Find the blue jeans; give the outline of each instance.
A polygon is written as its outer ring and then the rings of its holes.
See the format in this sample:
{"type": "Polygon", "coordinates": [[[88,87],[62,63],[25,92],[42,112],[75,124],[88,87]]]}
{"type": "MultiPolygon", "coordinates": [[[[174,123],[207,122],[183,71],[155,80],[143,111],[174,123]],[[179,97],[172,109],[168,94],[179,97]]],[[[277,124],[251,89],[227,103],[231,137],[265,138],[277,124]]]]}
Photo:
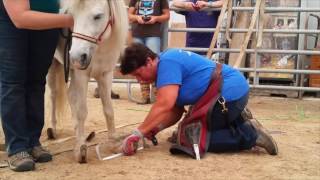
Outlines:
{"type": "Polygon", "coordinates": [[[155,53],[158,54],[160,53],[160,49],[161,43],[160,37],[145,37],[141,38],[135,37],[133,38],[133,42],[137,43],[141,43],[148,47],[150,49],[155,53]]]}
{"type": "Polygon", "coordinates": [[[32,30],[18,29],[14,26],[5,11],[1,0],[0,5],[0,92],[0,103],[1,117],[7,151],[9,156],[22,151],[27,151],[35,146],[41,145],[39,140],[44,123],[44,96],[47,72],[52,60],[60,32],[56,29],[52,30],[34,31],[32,30]]]}
{"type": "Polygon", "coordinates": [[[255,144],[257,138],[257,134],[255,129],[249,124],[245,123],[242,117],[241,118],[241,113],[247,105],[248,99],[248,93],[243,96],[238,100],[226,102],[226,106],[228,109],[228,115],[222,113],[222,106],[217,102],[213,109],[209,130],[211,135],[210,143],[208,151],[213,152],[240,151],[239,150],[251,149],[255,144]]]}

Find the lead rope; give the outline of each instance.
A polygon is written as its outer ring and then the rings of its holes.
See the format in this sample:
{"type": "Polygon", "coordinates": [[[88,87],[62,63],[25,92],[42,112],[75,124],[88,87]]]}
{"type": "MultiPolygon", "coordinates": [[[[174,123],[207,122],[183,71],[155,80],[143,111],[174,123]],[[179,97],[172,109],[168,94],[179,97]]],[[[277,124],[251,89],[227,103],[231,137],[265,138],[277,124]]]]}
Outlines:
{"type": "Polygon", "coordinates": [[[70,67],[70,58],[69,51],[71,47],[72,39],[72,33],[70,29],[69,28],[66,36],[62,31],[61,34],[64,39],[65,39],[64,50],[64,56],[63,61],[64,69],[64,73],[65,83],[68,83],[70,67]]]}

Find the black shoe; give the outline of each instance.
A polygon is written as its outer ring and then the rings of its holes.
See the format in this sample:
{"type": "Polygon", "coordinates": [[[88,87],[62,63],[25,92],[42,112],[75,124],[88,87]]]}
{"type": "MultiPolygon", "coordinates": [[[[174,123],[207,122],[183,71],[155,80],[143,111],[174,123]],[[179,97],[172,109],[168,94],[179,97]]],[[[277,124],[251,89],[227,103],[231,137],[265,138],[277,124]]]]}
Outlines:
{"type": "Polygon", "coordinates": [[[35,169],[35,163],[33,159],[29,153],[25,151],[22,151],[10,156],[8,159],[8,164],[10,169],[17,172],[30,171],[35,169]]]}
{"type": "Polygon", "coordinates": [[[48,151],[41,146],[35,146],[37,147],[33,147],[33,150],[32,148],[31,154],[35,162],[43,163],[44,162],[48,162],[52,160],[52,156],[49,151],[48,151]]]}

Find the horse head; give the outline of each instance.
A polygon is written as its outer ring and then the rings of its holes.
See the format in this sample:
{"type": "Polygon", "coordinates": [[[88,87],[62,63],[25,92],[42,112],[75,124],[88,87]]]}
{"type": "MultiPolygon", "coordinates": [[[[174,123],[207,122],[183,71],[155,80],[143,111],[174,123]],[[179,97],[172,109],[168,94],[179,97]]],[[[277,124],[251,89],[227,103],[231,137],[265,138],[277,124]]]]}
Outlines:
{"type": "Polygon", "coordinates": [[[69,13],[73,16],[74,20],[74,26],[72,34],[72,44],[69,52],[70,56],[70,62],[74,68],[83,70],[87,68],[90,64],[92,57],[96,51],[100,43],[101,43],[111,35],[112,27],[114,23],[114,15],[112,12],[111,0],[71,0],[67,1],[64,1],[65,4],[62,3],[62,7],[69,13]]]}

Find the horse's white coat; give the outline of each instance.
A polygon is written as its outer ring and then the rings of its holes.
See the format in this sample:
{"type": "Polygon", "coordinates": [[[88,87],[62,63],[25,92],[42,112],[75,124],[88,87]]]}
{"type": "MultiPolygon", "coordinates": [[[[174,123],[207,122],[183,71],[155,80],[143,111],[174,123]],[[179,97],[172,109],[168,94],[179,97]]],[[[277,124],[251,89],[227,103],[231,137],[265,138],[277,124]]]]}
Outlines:
{"type": "MultiPolygon", "coordinates": [[[[122,0],[63,0],[62,3],[62,9],[73,15],[75,23],[73,31],[79,33],[94,37],[98,37],[106,26],[110,18],[110,14],[114,19],[114,24],[106,30],[101,41],[98,45],[78,38],[72,38],[72,45],[69,52],[71,60],[70,82],[68,90],[68,98],[71,109],[72,117],[75,124],[76,137],[75,156],[79,162],[86,162],[86,153],[81,152],[86,145],[86,138],[84,132],[84,123],[87,116],[87,105],[86,101],[88,85],[88,81],[92,78],[96,79],[98,86],[108,129],[109,137],[111,137],[115,131],[114,118],[114,114],[111,99],[111,88],[114,68],[122,50],[124,49],[128,28],[128,20],[126,7],[122,0]],[[86,63],[90,63],[87,69],[80,70],[86,63]]],[[[64,96],[58,95],[59,88],[65,82],[60,79],[58,87],[55,77],[63,75],[61,70],[62,66],[62,49],[60,45],[55,54],[55,59],[50,69],[48,77],[48,83],[51,90],[52,110],[52,126],[55,131],[56,127],[56,112],[59,109],[58,100],[64,96]]]]}

